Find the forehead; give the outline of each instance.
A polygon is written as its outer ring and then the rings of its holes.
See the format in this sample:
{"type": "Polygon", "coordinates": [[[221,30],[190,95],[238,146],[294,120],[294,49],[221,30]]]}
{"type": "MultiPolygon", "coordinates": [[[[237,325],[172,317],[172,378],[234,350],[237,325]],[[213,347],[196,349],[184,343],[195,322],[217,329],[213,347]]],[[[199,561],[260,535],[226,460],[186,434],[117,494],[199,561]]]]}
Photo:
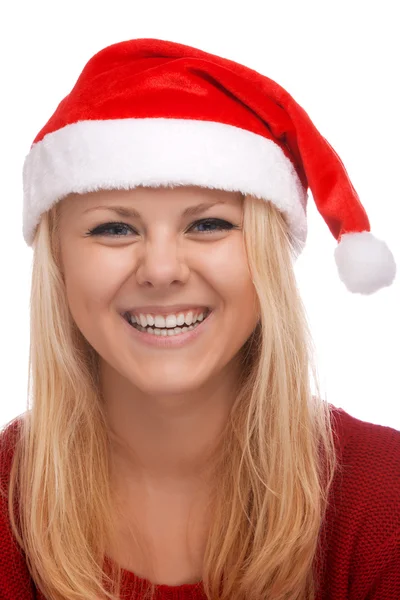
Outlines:
{"type": "Polygon", "coordinates": [[[180,207],[201,204],[222,203],[229,206],[242,206],[243,197],[240,192],[233,192],[217,189],[212,189],[195,186],[178,186],[173,188],[169,187],[139,187],[129,190],[102,190],[81,194],[71,194],[59,202],[61,213],[69,214],[77,212],[82,213],[97,206],[107,206],[111,207],[123,204],[129,207],[145,207],[148,202],[168,202],[169,206],[180,207]]]}

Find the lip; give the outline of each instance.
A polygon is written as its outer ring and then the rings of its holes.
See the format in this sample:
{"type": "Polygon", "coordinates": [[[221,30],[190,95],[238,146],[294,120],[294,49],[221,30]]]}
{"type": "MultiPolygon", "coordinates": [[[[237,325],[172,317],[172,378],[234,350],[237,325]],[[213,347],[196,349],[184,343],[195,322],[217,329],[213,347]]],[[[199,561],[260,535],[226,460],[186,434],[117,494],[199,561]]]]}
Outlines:
{"type": "Polygon", "coordinates": [[[145,315],[148,314],[166,316],[172,314],[177,314],[181,312],[187,312],[204,308],[205,309],[213,310],[213,308],[207,305],[197,304],[175,304],[177,305],[163,306],[152,305],[144,306],[139,306],[124,310],[124,314],[129,312],[130,313],[140,314],[141,313],[145,315]]]}
{"type": "Polygon", "coordinates": [[[213,321],[214,313],[213,309],[208,315],[197,327],[190,331],[173,336],[164,336],[145,333],[140,331],[131,325],[123,316],[121,317],[128,332],[136,340],[153,348],[179,348],[193,341],[208,330],[213,321]]]}

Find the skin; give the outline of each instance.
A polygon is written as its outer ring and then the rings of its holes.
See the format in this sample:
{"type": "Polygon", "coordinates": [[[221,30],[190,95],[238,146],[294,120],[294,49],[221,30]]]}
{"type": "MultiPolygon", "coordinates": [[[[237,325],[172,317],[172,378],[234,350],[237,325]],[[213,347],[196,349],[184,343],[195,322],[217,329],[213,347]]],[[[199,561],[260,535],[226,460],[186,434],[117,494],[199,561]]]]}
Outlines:
{"type": "MultiPolygon", "coordinates": [[[[198,559],[204,546],[205,508],[211,487],[208,457],[214,448],[225,425],[235,396],[239,370],[238,353],[256,326],[259,318],[258,302],[247,264],[242,228],[243,199],[239,193],[191,186],[173,188],[137,188],[133,190],[102,191],[80,195],[72,195],[61,201],[60,242],[62,268],[70,311],[79,329],[100,356],[102,390],[110,427],[113,434],[112,461],[113,485],[125,518],[140,522],[149,539],[159,539],[157,547],[161,557],[171,546],[171,535],[183,540],[187,521],[197,515],[193,539],[197,539],[198,559]],[[128,332],[120,314],[124,309],[149,304],[169,305],[190,303],[214,307],[214,324],[195,340],[179,349],[162,349],[144,346],[128,332]],[[124,228],[108,230],[107,235],[87,236],[87,230],[112,221],[127,224],[124,228]],[[133,207],[142,218],[123,217],[105,208],[92,210],[98,205],[133,207]],[[206,218],[222,219],[238,228],[219,230],[217,226],[193,225],[206,218]],[[202,203],[221,202],[194,216],[182,217],[183,209],[202,203]]],[[[158,571],[165,584],[174,571],[173,564],[166,565],[158,571]]],[[[176,554],[177,570],[184,571],[183,553],[176,554]]],[[[186,569],[195,576],[193,566],[186,569]]]]}

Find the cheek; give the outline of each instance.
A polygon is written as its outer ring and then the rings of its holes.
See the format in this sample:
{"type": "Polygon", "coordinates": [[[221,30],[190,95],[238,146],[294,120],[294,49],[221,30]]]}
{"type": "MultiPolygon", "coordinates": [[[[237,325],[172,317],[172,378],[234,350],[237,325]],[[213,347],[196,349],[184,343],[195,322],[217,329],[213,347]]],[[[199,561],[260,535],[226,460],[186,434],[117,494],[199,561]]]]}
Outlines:
{"type": "Polygon", "coordinates": [[[65,284],[69,304],[72,314],[76,320],[85,315],[93,318],[99,309],[106,307],[115,294],[120,284],[121,273],[119,273],[118,262],[110,254],[95,252],[85,249],[85,251],[70,252],[63,258],[65,284]]]}
{"type": "Polygon", "coordinates": [[[207,277],[213,287],[225,301],[227,305],[233,303],[239,310],[245,307],[248,309],[253,300],[257,298],[255,290],[247,262],[247,258],[242,239],[238,237],[229,241],[233,242],[222,246],[210,256],[206,267],[203,267],[203,271],[207,270],[207,277]]]}

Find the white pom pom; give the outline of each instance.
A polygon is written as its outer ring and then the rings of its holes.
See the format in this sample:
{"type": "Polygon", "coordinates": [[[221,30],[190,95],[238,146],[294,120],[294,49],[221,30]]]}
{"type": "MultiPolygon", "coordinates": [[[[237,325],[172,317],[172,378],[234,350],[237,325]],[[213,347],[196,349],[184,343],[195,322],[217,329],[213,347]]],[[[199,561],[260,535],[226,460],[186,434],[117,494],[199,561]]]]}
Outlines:
{"type": "Polygon", "coordinates": [[[334,254],[340,278],[350,292],[364,294],[371,294],[384,287],[390,286],[396,276],[396,264],[392,253],[385,242],[377,239],[368,231],[363,232],[343,234],[334,254]]]}

